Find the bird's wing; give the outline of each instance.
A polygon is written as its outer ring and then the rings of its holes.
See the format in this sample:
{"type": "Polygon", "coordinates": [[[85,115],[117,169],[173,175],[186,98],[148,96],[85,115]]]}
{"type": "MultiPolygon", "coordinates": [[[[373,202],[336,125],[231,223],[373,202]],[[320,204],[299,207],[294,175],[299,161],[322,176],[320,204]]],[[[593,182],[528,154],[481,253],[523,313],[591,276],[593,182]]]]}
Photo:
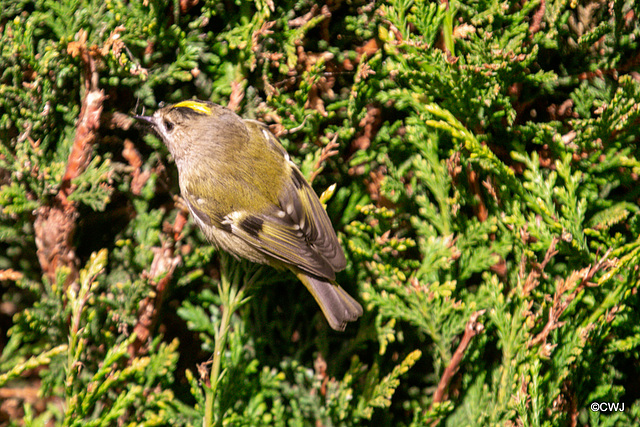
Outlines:
{"type": "Polygon", "coordinates": [[[227,230],[261,252],[279,260],[315,275],[331,280],[335,279],[335,272],[344,269],[346,261],[332,225],[316,194],[303,177],[297,168],[293,167],[290,182],[287,182],[279,198],[279,206],[274,205],[269,207],[266,212],[256,213],[237,211],[225,215],[220,222],[222,229],[227,230]]]}

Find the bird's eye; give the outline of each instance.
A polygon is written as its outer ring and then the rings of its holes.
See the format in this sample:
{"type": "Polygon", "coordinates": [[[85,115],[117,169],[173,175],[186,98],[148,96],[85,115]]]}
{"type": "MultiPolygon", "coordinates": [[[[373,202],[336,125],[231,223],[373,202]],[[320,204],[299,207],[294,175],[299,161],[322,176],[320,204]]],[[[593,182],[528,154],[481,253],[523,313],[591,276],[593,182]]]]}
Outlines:
{"type": "Polygon", "coordinates": [[[171,121],[165,120],[164,121],[164,126],[166,130],[166,131],[171,132],[173,130],[174,126],[174,125],[171,121]]]}

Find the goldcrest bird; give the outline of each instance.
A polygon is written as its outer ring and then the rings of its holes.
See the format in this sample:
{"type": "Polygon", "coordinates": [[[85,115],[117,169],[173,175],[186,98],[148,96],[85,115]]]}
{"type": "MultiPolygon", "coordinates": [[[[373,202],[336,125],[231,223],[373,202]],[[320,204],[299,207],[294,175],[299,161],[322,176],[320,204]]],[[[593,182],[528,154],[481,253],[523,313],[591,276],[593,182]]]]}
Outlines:
{"type": "Polygon", "coordinates": [[[254,262],[291,270],[313,295],[331,327],[340,331],[344,330],[347,322],[354,321],[363,314],[362,306],[335,282],[335,273],[345,268],[346,260],[328,216],[316,194],[277,139],[262,122],[243,119],[227,108],[207,101],[189,100],[161,108],[151,116],[135,116],[139,120],[148,123],[164,142],[175,160],[178,169],[181,194],[195,222],[213,244],[237,257],[245,258],[254,262]]]}

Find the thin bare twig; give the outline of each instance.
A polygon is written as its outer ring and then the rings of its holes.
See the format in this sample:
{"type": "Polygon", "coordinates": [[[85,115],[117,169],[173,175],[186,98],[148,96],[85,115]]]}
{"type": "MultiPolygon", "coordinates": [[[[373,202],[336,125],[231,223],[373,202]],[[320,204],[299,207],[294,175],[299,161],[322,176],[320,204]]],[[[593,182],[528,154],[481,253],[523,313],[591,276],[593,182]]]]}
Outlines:
{"type": "Polygon", "coordinates": [[[566,322],[559,322],[559,319],[566,309],[576,297],[585,287],[590,285],[591,280],[598,271],[607,265],[606,260],[613,249],[609,249],[594,266],[590,265],[583,269],[577,271],[573,271],[566,280],[559,281],[554,295],[552,307],[549,309],[548,320],[541,332],[531,339],[527,346],[529,348],[546,341],[551,331],[562,326],[566,322]],[[565,295],[570,289],[574,289],[570,294],[565,295]]]}
{"type": "Polygon", "coordinates": [[[478,322],[478,318],[487,311],[483,309],[473,313],[469,319],[465,327],[465,331],[461,341],[453,355],[449,364],[446,368],[440,380],[433,398],[431,409],[436,404],[442,402],[445,397],[445,394],[453,377],[458,370],[459,366],[470,343],[472,338],[484,330],[484,325],[478,322]]]}
{"type": "Polygon", "coordinates": [[[323,169],[322,165],[331,157],[338,154],[338,150],[335,149],[339,147],[337,140],[338,135],[336,134],[332,139],[326,146],[322,148],[321,156],[314,167],[314,169],[308,182],[312,183],[317,176],[323,169]]]}

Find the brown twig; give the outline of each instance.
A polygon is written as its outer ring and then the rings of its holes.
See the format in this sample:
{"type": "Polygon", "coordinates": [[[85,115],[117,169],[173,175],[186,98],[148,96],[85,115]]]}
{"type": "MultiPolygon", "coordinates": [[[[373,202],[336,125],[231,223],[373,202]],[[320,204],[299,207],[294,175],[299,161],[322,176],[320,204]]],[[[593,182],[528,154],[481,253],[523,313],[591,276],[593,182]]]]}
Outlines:
{"type": "Polygon", "coordinates": [[[475,213],[480,222],[484,222],[488,217],[488,210],[485,204],[482,196],[482,192],[480,186],[480,179],[476,171],[470,167],[468,169],[468,181],[472,192],[476,201],[474,208],[475,213]]]}
{"type": "Polygon", "coordinates": [[[483,309],[473,313],[466,324],[464,334],[456,350],[453,355],[449,364],[445,370],[440,380],[433,398],[431,409],[436,404],[442,402],[451,380],[457,371],[472,338],[484,330],[484,325],[478,322],[478,318],[487,311],[483,309]]]}
{"type": "Polygon", "coordinates": [[[238,112],[240,108],[240,105],[245,96],[244,86],[242,85],[240,81],[231,81],[231,93],[227,107],[228,108],[235,112],[238,112]]]}
{"type": "Polygon", "coordinates": [[[373,104],[369,104],[366,106],[367,110],[366,115],[362,118],[358,125],[359,131],[357,135],[354,139],[351,145],[351,150],[354,152],[358,150],[367,150],[370,146],[372,141],[382,124],[382,110],[373,104]]]}
{"type": "Polygon", "coordinates": [[[314,170],[309,178],[309,182],[312,183],[317,176],[323,169],[322,165],[331,157],[338,154],[338,150],[335,149],[339,147],[337,140],[338,135],[336,133],[331,141],[324,147],[322,149],[321,155],[319,159],[314,166],[314,170]]]}
{"type": "Polygon", "coordinates": [[[124,139],[124,148],[122,152],[123,157],[127,160],[132,169],[131,192],[135,195],[140,195],[143,187],[151,176],[151,171],[142,171],[143,162],[139,152],[137,151],[133,142],[128,139],[124,139]]]}
{"type": "Polygon", "coordinates": [[[542,27],[542,20],[543,20],[546,7],[545,0],[541,0],[538,10],[534,13],[529,29],[530,38],[533,38],[534,34],[538,32],[542,27]]]}
{"type": "MultiPolygon", "coordinates": [[[[550,261],[558,252],[555,248],[560,239],[557,237],[553,237],[548,249],[543,260],[541,264],[535,264],[527,277],[523,286],[522,296],[524,297],[528,296],[539,283],[538,278],[542,275],[544,270],[546,266],[550,261]]],[[[523,229],[522,233],[526,233],[523,229]]]]}
{"type": "Polygon", "coordinates": [[[549,334],[555,329],[563,326],[565,322],[560,322],[559,319],[565,310],[583,289],[590,284],[591,280],[598,271],[607,265],[606,260],[613,249],[609,249],[596,264],[577,271],[573,271],[566,280],[559,280],[553,299],[553,303],[549,311],[547,322],[542,330],[533,338],[529,342],[526,347],[530,348],[541,343],[546,342],[549,334]],[[565,294],[572,289],[574,290],[567,295],[565,294]]]}
{"type": "Polygon", "coordinates": [[[100,118],[103,106],[104,92],[98,89],[98,74],[93,51],[86,46],[86,32],[80,31],[79,36],[79,41],[70,43],[68,47],[68,53],[73,56],[81,56],[84,68],[84,75],[85,93],[77,123],[76,132],[72,148],[68,157],[67,166],[58,193],[50,204],[41,206],[36,212],[34,224],[35,238],[38,257],[42,270],[51,282],[55,281],[56,271],[61,267],[66,267],[70,273],[67,279],[66,285],[72,283],[77,277],[78,262],[73,243],[73,238],[76,228],[77,208],[76,203],[67,200],[75,189],[73,180],[82,174],[90,163],[92,146],[96,138],[96,133],[100,125],[100,118]]]}
{"type": "Polygon", "coordinates": [[[133,330],[136,334],[136,339],[129,348],[129,354],[133,357],[139,355],[147,342],[156,323],[158,317],[157,315],[164,299],[167,287],[173,277],[173,273],[183,258],[179,255],[175,255],[175,243],[179,241],[182,237],[182,231],[187,221],[185,212],[181,210],[176,217],[174,224],[168,226],[166,232],[173,235],[174,241],[165,240],[161,247],[152,248],[154,253],[154,257],[149,271],[143,273],[143,277],[149,280],[155,287],[155,293],[151,296],[146,297],[141,301],[140,306],[137,323],[133,330]]]}

